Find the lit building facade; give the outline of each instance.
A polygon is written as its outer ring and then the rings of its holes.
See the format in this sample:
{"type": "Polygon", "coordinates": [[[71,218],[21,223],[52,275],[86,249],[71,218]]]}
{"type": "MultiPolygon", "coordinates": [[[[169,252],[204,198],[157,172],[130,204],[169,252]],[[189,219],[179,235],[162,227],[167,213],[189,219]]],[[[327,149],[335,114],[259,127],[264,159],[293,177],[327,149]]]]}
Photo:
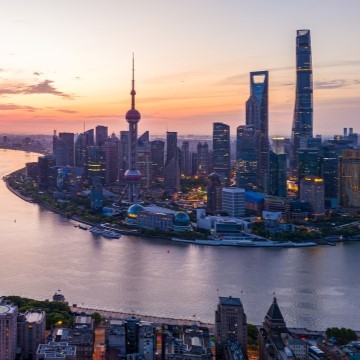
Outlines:
{"type": "Polygon", "coordinates": [[[256,190],[258,187],[258,165],[257,146],[259,146],[256,127],[253,125],[242,125],[237,128],[236,155],[236,186],[248,190],[256,190]]]}
{"type": "Polygon", "coordinates": [[[269,159],[269,142],[268,119],[268,75],[268,71],[250,72],[250,96],[246,104],[246,125],[250,125],[254,126],[255,132],[254,139],[255,137],[256,147],[258,188],[263,191],[267,191],[268,185],[269,159]]]}
{"type": "Polygon", "coordinates": [[[222,180],[223,186],[229,186],[230,184],[231,169],[230,146],[230,126],[225,124],[217,122],[213,124],[213,152],[212,161],[213,171],[220,175],[222,180]]]}
{"type": "Polygon", "coordinates": [[[344,150],[340,159],[339,173],[340,181],[340,205],[347,208],[360,208],[360,149],[353,149],[351,150],[344,150]]]}
{"type": "Polygon", "coordinates": [[[323,216],[325,213],[325,206],[324,187],[324,183],[323,179],[318,177],[312,176],[307,176],[300,180],[300,201],[308,202],[310,206],[310,209],[313,216],[323,216]]]}
{"type": "Polygon", "coordinates": [[[291,160],[290,164],[294,175],[297,176],[297,153],[300,148],[307,148],[307,140],[313,137],[313,86],[312,71],[311,48],[310,30],[298,30],[296,40],[296,94],[294,114],[292,129],[291,160]]]}

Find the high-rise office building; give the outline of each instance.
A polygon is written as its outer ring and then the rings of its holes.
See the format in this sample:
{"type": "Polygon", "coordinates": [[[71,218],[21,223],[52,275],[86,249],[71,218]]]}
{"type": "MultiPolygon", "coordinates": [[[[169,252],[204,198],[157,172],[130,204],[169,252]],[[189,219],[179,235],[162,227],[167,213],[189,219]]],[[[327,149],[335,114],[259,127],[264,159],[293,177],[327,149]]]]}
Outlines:
{"type": "Polygon", "coordinates": [[[213,124],[213,152],[212,161],[213,171],[220,175],[222,180],[223,186],[230,186],[231,168],[230,145],[230,126],[222,123],[217,122],[213,124]]]}
{"type": "Polygon", "coordinates": [[[100,178],[103,185],[105,184],[106,168],[105,152],[103,147],[95,146],[91,146],[87,148],[87,162],[85,168],[85,172],[88,179],[91,184],[92,178],[96,177],[100,178]]]}
{"type": "Polygon", "coordinates": [[[319,150],[315,149],[299,149],[297,153],[297,157],[298,171],[297,170],[298,177],[299,181],[306,176],[320,176],[320,155],[319,150]]]}
{"type": "Polygon", "coordinates": [[[14,360],[16,355],[17,335],[17,322],[18,308],[10,302],[0,297],[0,360],[14,360]]]}
{"type": "Polygon", "coordinates": [[[331,208],[335,208],[338,206],[339,174],[339,156],[338,151],[334,145],[328,144],[324,144],[322,148],[321,165],[321,176],[324,180],[324,188],[325,194],[326,206],[331,208]]]}
{"type": "Polygon", "coordinates": [[[191,155],[189,145],[189,141],[183,141],[182,146],[182,153],[183,161],[182,174],[186,176],[191,176],[191,155]]]}
{"type": "Polygon", "coordinates": [[[297,30],[296,43],[296,94],[294,114],[292,129],[292,137],[290,165],[294,176],[297,176],[297,172],[298,162],[297,153],[299,149],[307,147],[307,140],[313,137],[313,88],[312,71],[311,48],[310,30],[297,30]]]}
{"type": "Polygon", "coordinates": [[[340,205],[347,208],[360,208],[360,149],[353,149],[351,150],[344,150],[340,158],[339,174],[340,180],[340,205]]]}
{"type": "Polygon", "coordinates": [[[166,151],[166,162],[164,172],[164,176],[165,188],[171,193],[179,191],[180,187],[180,174],[178,154],[177,141],[177,132],[167,132],[166,151]]]}
{"type": "Polygon", "coordinates": [[[324,183],[323,179],[318,177],[312,176],[307,176],[300,180],[300,201],[308,202],[310,206],[311,212],[313,216],[323,216],[325,213],[325,206],[324,187],[324,183]]]}
{"type": "Polygon", "coordinates": [[[210,156],[208,144],[206,142],[204,143],[199,142],[197,146],[197,166],[198,170],[197,171],[197,175],[202,176],[206,176],[209,174],[210,164],[210,156]]]}
{"type": "Polygon", "coordinates": [[[234,187],[228,188],[223,188],[222,193],[222,210],[228,213],[230,216],[238,218],[245,216],[245,189],[238,188],[234,187]]]}
{"type": "Polygon", "coordinates": [[[126,171],[129,167],[129,131],[120,131],[119,155],[119,180],[123,185],[125,181],[124,176],[126,171]]]}
{"type": "Polygon", "coordinates": [[[164,177],[164,169],[165,147],[165,142],[161,140],[155,140],[150,142],[151,162],[151,176],[153,187],[158,180],[159,179],[164,177]]]}
{"type": "Polygon", "coordinates": [[[227,342],[234,341],[240,344],[245,355],[247,352],[247,318],[242,304],[240,298],[235,298],[231,297],[220,297],[217,309],[215,313],[215,334],[217,342],[220,346],[227,342]]]}
{"type": "Polygon", "coordinates": [[[119,179],[119,139],[113,134],[108,138],[104,142],[103,146],[105,157],[105,163],[106,161],[105,170],[105,184],[108,186],[115,184],[119,179]]]}
{"type": "Polygon", "coordinates": [[[236,153],[236,186],[248,190],[258,190],[258,176],[257,178],[258,170],[258,158],[257,153],[258,147],[256,127],[253,125],[242,125],[237,128],[236,153]]]}
{"type": "Polygon", "coordinates": [[[280,136],[277,136],[272,138],[272,151],[277,154],[284,154],[286,153],[285,148],[285,138],[280,136]]]}
{"type": "Polygon", "coordinates": [[[219,175],[215,173],[213,173],[209,175],[207,187],[207,200],[206,211],[211,214],[215,215],[218,211],[222,209],[222,186],[221,179],[219,175]]]}
{"type": "Polygon", "coordinates": [[[59,133],[59,137],[54,132],[53,141],[53,154],[55,158],[57,166],[68,166],[66,165],[74,166],[74,158],[75,154],[74,147],[74,133],[59,133]]]}
{"type": "Polygon", "coordinates": [[[96,139],[96,145],[99,146],[103,146],[105,142],[108,137],[108,127],[100,125],[98,127],[97,125],[95,129],[96,139]]]}
{"type": "Polygon", "coordinates": [[[49,180],[51,173],[50,167],[52,169],[55,165],[55,157],[51,155],[44,155],[46,156],[39,157],[38,160],[39,175],[38,179],[39,189],[44,190],[48,189],[49,185],[49,180]]]}
{"type": "Polygon", "coordinates": [[[76,139],[75,144],[75,166],[80,167],[84,167],[87,162],[87,151],[88,147],[93,146],[95,145],[94,136],[94,129],[89,129],[83,133],[79,134],[76,139]]]}
{"type": "Polygon", "coordinates": [[[149,131],[146,131],[139,137],[137,142],[138,152],[138,168],[142,176],[139,185],[141,189],[148,190],[150,186],[150,177],[151,157],[150,146],[149,131]]]}
{"type": "Polygon", "coordinates": [[[270,159],[269,182],[269,194],[282,197],[286,197],[287,193],[287,175],[286,158],[286,154],[278,154],[270,150],[270,159]]]}
{"type": "Polygon", "coordinates": [[[246,104],[246,125],[250,125],[254,126],[256,147],[257,164],[258,174],[257,173],[258,182],[257,186],[259,190],[267,191],[268,185],[269,161],[269,142],[268,119],[268,71],[250,72],[250,96],[246,104]]]}
{"type": "Polygon", "coordinates": [[[138,123],[141,118],[139,111],[135,109],[135,97],[136,93],[135,89],[134,68],[134,59],[133,57],[132,79],[131,102],[131,108],[126,114],[126,121],[128,122],[129,126],[129,169],[125,172],[124,177],[126,183],[128,187],[128,198],[131,203],[136,203],[139,196],[139,187],[138,185],[141,179],[141,174],[137,167],[137,145],[138,123]]]}

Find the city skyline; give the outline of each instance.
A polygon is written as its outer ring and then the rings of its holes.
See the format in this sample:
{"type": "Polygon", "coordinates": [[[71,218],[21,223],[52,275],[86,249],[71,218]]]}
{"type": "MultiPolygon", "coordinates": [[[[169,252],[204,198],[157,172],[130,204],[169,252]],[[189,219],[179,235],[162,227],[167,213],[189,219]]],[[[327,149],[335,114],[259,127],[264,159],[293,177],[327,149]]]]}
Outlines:
{"type": "Polygon", "coordinates": [[[225,5],[214,1],[201,1],[190,5],[177,1],[170,3],[160,0],[150,4],[143,1],[133,4],[123,4],[110,0],[104,5],[97,1],[89,3],[64,1],[50,4],[42,0],[30,3],[20,0],[3,7],[2,32],[7,35],[3,42],[0,81],[0,123],[3,132],[31,134],[40,133],[51,134],[52,130],[82,132],[99,124],[108,126],[111,133],[127,130],[125,115],[127,111],[132,51],[136,54],[138,101],[143,117],[138,133],[149,130],[154,134],[164,134],[168,131],[177,131],[179,135],[196,134],[211,134],[213,122],[221,122],[229,125],[233,137],[237,126],[245,124],[245,104],[248,94],[250,72],[269,70],[269,133],[290,136],[295,102],[296,66],[295,62],[296,30],[309,29],[312,35],[314,86],[314,135],[320,133],[327,135],[344,126],[355,127],[359,111],[360,80],[354,76],[360,68],[360,51],[350,44],[360,29],[356,18],[360,5],[355,1],[349,1],[346,8],[336,1],[306,1],[296,4],[281,0],[271,4],[263,0],[253,4],[229,0],[225,5]]]}

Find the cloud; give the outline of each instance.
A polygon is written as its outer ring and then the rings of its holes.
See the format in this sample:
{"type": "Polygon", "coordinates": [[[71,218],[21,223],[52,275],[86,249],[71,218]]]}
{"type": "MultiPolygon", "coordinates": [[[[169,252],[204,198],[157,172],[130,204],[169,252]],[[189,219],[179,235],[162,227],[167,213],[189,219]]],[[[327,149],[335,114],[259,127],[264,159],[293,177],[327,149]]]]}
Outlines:
{"type": "Polygon", "coordinates": [[[77,111],[71,110],[61,109],[60,109],[56,110],[56,111],[64,113],[69,113],[70,114],[77,113],[77,111]]]}
{"type": "Polygon", "coordinates": [[[357,85],[360,84],[360,80],[359,79],[351,80],[351,81],[343,79],[335,79],[333,80],[323,80],[315,81],[314,86],[315,88],[319,90],[324,89],[335,89],[342,88],[353,85],[357,85]]]}
{"type": "Polygon", "coordinates": [[[52,85],[55,82],[52,80],[45,80],[33,85],[28,85],[16,83],[14,84],[9,84],[5,87],[0,87],[0,95],[17,94],[26,94],[24,95],[33,94],[49,94],[61,97],[70,100],[74,99],[74,95],[65,93],[58,90],[52,85]]]}
{"type": "Polygon", "coordinates": [[[70,100],[74,98],[73,95],[67,94],[56,89],[56,88],[51,84],[55,82],[51,80],[43,80],[45,81],[39,83],[35,85],[31,85],[24,89],[24,93],[27,94],[50,94],[62,97],[70,100]]]}
{"type": "Polygon", "coordinates": [[[21,110],[24,110],[28,112],[33,112],[40,109],[38,109],[30,106],[15,105],[17,104],[7,103],[9,104],[0,104],[0,110],[3,111],[21,110]]]}
{"type": "Polygon", "coordinates": [[[33,75],[36,76],[41,76],[43,73],[35,71],[34,73],[33,71],[33,75]]]}

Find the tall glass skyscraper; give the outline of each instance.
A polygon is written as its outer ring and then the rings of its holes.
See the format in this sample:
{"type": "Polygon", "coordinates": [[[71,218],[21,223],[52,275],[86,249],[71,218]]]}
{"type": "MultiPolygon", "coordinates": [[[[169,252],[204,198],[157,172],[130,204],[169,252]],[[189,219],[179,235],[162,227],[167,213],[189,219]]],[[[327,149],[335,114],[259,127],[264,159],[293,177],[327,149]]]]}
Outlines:
{"type": "Polygon", "coordinates": [[[312,72],[311,47],[310,30],[298,30],[296,40],[296,95],[295,106],[292,130],[291,161],[291,168],[294,175],[297,176],[297,151],[301,148],[307,148],[307,140],[313,137],[313,87],[312,72]]]}
{"type": "Polygon", "coordinates": [[[213,171],[220,175],[222,183],[225,187],[230,185],[231,170],[230,147],[230,126],[222,123],[217,122],[213,124],[213,171]]]}
{"type": "Polygon", "coordinates": [[[250,72],[250,96],[246,104],[246,125],[254,125],[257,148],[258,186],[259,190],[267,191],[268,187],[269,159],[269,142],[268,119],[268,71],[250,72]]]}

